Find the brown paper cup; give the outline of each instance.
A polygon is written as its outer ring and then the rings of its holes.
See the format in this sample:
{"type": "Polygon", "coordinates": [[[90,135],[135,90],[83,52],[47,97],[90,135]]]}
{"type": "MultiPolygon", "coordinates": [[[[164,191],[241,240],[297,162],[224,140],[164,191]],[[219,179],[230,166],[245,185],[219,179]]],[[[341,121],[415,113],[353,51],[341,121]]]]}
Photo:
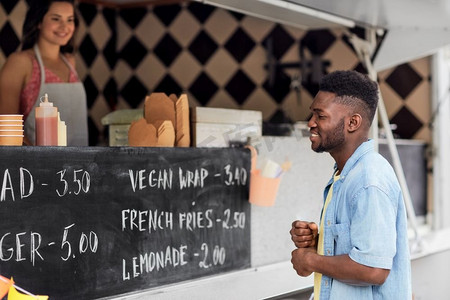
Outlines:
{"type": "Polygon", "coordinates": [[[23,126],[23,120],[1,120],[0,118],[0,125],[10,125],[23,126]]]}
{"type": "Polygon", "coordinates": [[[276,178],[272,178],[264,177],[260,175],[260,170],[253,170],[251,173],[250,183],[249,202],[256,205],[263,206],[273,206],[275,202],[277,194],[281,179],[281,177],[276,178]]]}
{"type": "Polygon", "coordinates": [[[8,130],[0,129],[0,136],[17,136],[25,134],[23,130],[8,130]]]}
{"type": "Polygon", "coordinates": [[[23,120],[23,115],[19,114],[0,114],[0,120],[23,120]]]}
{"type": "Polygon", "coordinates": [[[23,125],[4,125],[0,124],[0,131],[9,130],[23,130],[23,125]]]}
{"type": "Polygon", "coordinates": [[[9,135],[0,135],[0,146],[21,146],[23,143],[23,135],[15,135],[17,136],[9,135]]]}

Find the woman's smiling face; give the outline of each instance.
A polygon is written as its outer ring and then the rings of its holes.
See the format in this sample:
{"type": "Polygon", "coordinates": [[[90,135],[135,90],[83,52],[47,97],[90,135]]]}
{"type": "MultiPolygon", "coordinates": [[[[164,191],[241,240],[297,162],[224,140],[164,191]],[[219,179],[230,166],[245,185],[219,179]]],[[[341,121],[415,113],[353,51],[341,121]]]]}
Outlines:
{"type": "Polygon", "coordinates": [[[40,32],[40,38],[51,44],[56,44],[60,46],[66,45],[72,37],[75,30],[75,23],[74,8],[72,4],[68,2],[53,2],[50,6],[48,11],[43,18],[42,22],[39,26],[40,32]]]}

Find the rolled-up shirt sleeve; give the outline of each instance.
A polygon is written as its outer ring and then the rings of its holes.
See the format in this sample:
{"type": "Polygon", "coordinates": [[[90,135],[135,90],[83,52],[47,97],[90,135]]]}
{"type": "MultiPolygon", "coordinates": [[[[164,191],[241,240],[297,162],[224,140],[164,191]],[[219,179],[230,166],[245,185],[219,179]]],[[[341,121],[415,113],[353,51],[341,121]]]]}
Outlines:
{"type": "Polygon", "coordinates": [[[353,196],[351,211],[352,215],[350,227],[350,236],[352,247],[349,254],[350,258],[356,262],[364,265],[377,268],[392,269],[393,259],[396,253],[396,207],[393,202],[386,193],[376,186],[369,186],[361,189],[353,196]]]}

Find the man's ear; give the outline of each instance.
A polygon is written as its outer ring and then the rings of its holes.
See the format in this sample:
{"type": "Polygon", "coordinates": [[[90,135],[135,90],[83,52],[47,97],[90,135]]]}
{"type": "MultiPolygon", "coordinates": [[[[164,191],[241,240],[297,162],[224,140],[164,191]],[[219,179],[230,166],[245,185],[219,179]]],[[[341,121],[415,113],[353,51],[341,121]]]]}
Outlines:
{"type": "Polygon", "coordinates": [[[357,130],[362,124],[362,122],[363,120],[361,115],[359,114],[353,114],[350,118],[348,122],[348,130],[349,132],[353,132],[357,130]]]}

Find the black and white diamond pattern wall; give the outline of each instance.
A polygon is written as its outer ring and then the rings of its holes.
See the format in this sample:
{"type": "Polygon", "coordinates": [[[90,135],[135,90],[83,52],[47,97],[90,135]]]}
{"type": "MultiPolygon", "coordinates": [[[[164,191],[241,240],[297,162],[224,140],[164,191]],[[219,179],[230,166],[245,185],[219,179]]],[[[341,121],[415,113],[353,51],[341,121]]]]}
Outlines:
{"type": "MultiPolygon", "coordinates": [[[[271,74],[267,68],[269,48],[276,64],[286,64],[298,62],[302,51],[306,60],[322,63],[321,72],[326,73],[339,69],[350,69],[363,70],[345,35],[338,30],[304,31],[195,2],[191,3],[152,7],[140,7],[119,10],[85,3],[77,4],[81,25],[78,34],[77,68],[88,93],[90,140],[91,145],[101,144],[105,131],[100,121],[103,116],[116,109],[142,107],[146,95],[153,92],[188,93],[191,106],[205,106],[259,110],[263,112],[264,120],[270,122],[292,122],[306,120],[309,115],[309,106],[318,87],[312,73],[303,74],[306,78],[299,78],[299,68],[275,68],[271,74]],[[297,91],[294,86],[298,79],[302,82],[297,91]]],[[[424,58],[379,73],[380,85],[391,122],[397,124],[398,128],[395,133],[400,137],[430,141],[430,134],[427,126],[430,116],[430,83],[429,58],[424,58]]],[[[28,5],[25,0],[2,0],[0,7],[0,66],[8,55],[19,48],[22,24],[28,5]]],[[[362,34],[361,28],[357,28],[354,32],[362,34]]]]}

